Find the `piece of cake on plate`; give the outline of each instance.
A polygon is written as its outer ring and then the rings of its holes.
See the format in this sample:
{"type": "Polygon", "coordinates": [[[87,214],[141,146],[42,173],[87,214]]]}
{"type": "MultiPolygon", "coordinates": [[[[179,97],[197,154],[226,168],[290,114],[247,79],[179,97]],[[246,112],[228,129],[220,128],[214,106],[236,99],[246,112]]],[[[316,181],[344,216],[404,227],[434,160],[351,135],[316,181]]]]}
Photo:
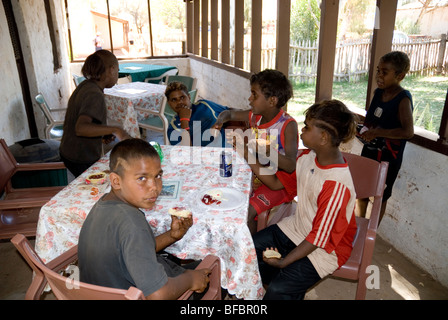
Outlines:
{"type": "Polygon", "coordinates": [[[202,202],[207,205],[214,204],[219,205],[223,199],[223,194],[222,190],[218,189],[212,189],[208,191],[207,192],[202,198],[202,202]]]}

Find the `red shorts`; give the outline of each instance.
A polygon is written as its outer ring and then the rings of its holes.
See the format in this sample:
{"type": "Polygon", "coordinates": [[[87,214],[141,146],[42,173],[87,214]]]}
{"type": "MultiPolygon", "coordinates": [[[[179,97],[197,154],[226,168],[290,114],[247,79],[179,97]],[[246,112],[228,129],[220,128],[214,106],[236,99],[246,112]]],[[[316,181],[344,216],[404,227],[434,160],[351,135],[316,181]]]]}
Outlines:
{"type": "Polygon", "coordinates": [[[287,192],[285,188],[278,190],[271,190],[270,188],[263,184],[255,190],[255,191],[249,202],[256,211],[257,215],[267,210],[286,202],[290,202],[294,197],[291,198],[291,195],[287,192]]]}

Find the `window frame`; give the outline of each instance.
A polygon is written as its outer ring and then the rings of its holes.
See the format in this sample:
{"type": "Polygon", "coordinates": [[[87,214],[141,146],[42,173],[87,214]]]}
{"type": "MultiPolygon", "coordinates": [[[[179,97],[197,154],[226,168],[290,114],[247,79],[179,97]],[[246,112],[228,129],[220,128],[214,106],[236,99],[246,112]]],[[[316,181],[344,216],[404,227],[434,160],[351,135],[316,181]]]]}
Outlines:
{"type": "MultiPolygon", "coordinates": [[[[154,55],[154,48],[152,29],[151,9],[150,4],[150,0],[147,0],[147,8],[146,13],[148,16],[149,25],[150,53],[149,55],[139,56],[121,57],[117,57],[118,60],[127,60],[150,59],[178,58],[180,57],[184,58],[188,56],[183,47],[182,54],[170,55],[154,55]]],[[[70,63],[75,63],[84,62],[86,58],[81,58],[77,59],[73,58],[73,45],[71,36],[71,32],[69,20],[68,2],[76,0],[64,0],[65,2],[66,19],[68,20],[67,27],[68,40],[69,50],[69,59],[70,63]]],[[[109,31],[109,38],[112,49],[113,47],[113,40],[111,20],[109,0],[102,0],[106,2],[107,8],[107,16],[109,31]]],[[[184,3],[190,0],[183,0],[184,3]]],[[[186,27],[188,31],[188,26],[186,26],[186,27]]]]}
{"type": "MultiPolygon", "coordinates": [[[[147,59],[170,58],[189,58],[198,60],[212,65],[218,68],[223,68],[237,75],[249,78],[250,73],[258,69],[257,65],[251,65],[251,71],[242,70],[238,58],[235,61],[235,65],[229,65],[225,57],[223,62],[213,58],[209,58],[205,52],[199,52],[199,39],[201,35],[199,29],[199,17],[208,17],[208,10],[211,10],[209,5],[203,11],[201,4],[209,0],[184,0],[187,20],[186,27],[186,52],[180,55],[158,56],[151,55],[138,57],[117,58],[120,60],[147,59]]],[[[438,134],[426,130],[415,126],[415,130],[414,137],[410,139],[410,142],[430,150],[446,155],[448,155],[448,89],[442,114],[442,117],[438,134]]],[[[323,86],[318,80],[316,83],[316,101],[321,99],[323,95],[331,94],[331,89],[325,81],[323,86]]],[[[284,11],[280,10],[280,7],[286,5],[290,7],[290,0],[278,0],[279,12],[278,17],[283,17],[281,27],[284,34],[290,27],[285,27],[284,18],[284,11]]],[[[283,72],[288,70],[288,66],[283,63],[285,53],[277,49],[277,69],[282,69],[283,72]]],[[[229,1],[235,1],[235,10],[241,10],[243,1],[233,0],[222,0],[222,8],[229,8],[229,1]]],[[[238,11],[235,15],[235,26],[238,31],[242,23],[243,15],[238,11]]],[[[150,1],[148,0],[148,12],[150,27],[151,48],[153,46],[151,28],[152,30],[152,23],[150,13],[150,1]]],[[[260,15],[260,0],[251,0],[257,5],[253,7],[253,12],[260,15]]],[[[241,32],[236,32],[235,51],[240,50],[239,45],[241,40],[238,36],[241,32]]],[[[289,46],[289,40],[283,37],[281,40],[281,47],[289,46]]],[[[320,49],[324,52],[328,49],[328,43],[319,44],[320,49]]],[[[72,63],[84,61],[86,59],[73,59],[73,55],[71,51],[70,60],[72,63]]],[[[369,77],[368,91],[372,90],[373,77],[369,77]]],[[[227,29],[221,29],[224,34],[223,40],[228,38],[227,29]]],[[[326,0],[322,0],[321,7],[330,6],[326,0]]],[[[369,105],[370,94],[366,94],[366,106],[369,105]]],[[[321,24],[324,23],[325,15],[321,15],[321,24]]],[[[68,29],[70,48],[71,49],[70,29],[68,29]]],[[[371,61],[371,69],[375,64],[374,58],[371,61]]],[[[226,12],[222,20],[229,19],[226,12]]],[[[67,10],[69,1],[75,0],[65,0],[67,10]]],[[[110,27],[110,14],[108,11],[109,29],[110,27]]],[[[112,33],[110,29],[109,35],[112,39],[112,33]]],[[[358,114],[362,119],[365,115],[358,114]]],[[[105,0],[109,6],[109,0],[105,0]]],[[[213,19],[216,19],[216,15],[213,15],[213,19]]],[[[378,0],[377,5],[381,3],[378,0]]],[[[214,12],[217,9],[213,7],[214,12]]]]}
{"type": "Polygon", "coordinates": [[[448,88],[447,93],[445,97],[445,101],[442,113],[442,117],[438,134],[429,131],[419,127],[414,126],[414,137],[410,139],[410,142],[430,150],[446,155],[448,155],[448,88]]]}

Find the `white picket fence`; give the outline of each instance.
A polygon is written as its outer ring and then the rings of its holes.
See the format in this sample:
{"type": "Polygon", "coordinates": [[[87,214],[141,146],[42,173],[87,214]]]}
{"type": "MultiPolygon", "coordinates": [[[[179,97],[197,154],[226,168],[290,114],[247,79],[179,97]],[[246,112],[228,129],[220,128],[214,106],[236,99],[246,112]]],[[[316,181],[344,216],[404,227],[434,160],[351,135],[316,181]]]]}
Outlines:
{"type": "MultiPolygon", "coordinates": [[[[371,46],[371,42],[367,39],[349,43],[338,44],[336,48],[334,75],[334,81],[356,81],[367,75],[369,70],[371,46]]],[[[441,44],[441,40],[435,40],[411,41],[406,42],[394,43],[391,49],[402,51],[408,54],[411,63],[410,70],[410,74],[434,72],[438,68],[447,71],[448,67],[448,50],[441,44]],[[442,55],[442,60],[438,57],[442,55]]],[[[317,41],[303,41],[296,45],[290,45],[289,66],[289,78],[294,81],[302,83],[313,83],[317,75],[317,58],[318,46],[317,41]]],[[[275,68],[275,48],[264,48],[262,51],[262,69],[267,68],[275,68]]],[[[250,48],[245,48],[245,63],[250,60],[250,48]]]]}

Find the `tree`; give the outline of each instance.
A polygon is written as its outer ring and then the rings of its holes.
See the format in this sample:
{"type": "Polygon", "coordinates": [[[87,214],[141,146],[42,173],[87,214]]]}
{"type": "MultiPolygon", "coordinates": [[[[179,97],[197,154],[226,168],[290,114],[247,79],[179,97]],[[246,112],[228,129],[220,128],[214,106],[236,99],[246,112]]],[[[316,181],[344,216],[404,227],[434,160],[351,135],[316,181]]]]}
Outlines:
{"type": "Polygon", "coordinates": [[[316,0],[292,0],[291,19],[291,39],[293,43],[296,42],[296,43],[303,40],[310,40],[312,41],[317,40],[319,32],[320,18],[320,10],[319,5],[320,1],[316,0]]]}
{"type": "Polygon", "coordinates": [[[420,12],[420,13],[416,22],[417,26],[421,21],[421,20],[426,12],[428,11],[428,8],[432,0],[420,0],[422,1],[418,1],[422,4],[422,8],[420,12]]]}
{"type": "Polygon", "coordinates": [[[163,1],[151,1],[152,19],[156,20],[157,19],[162,20],[164,24],[170,28],[175,29],[180,29],[183,33],[186,24],[185,9],[185,2],[180,0],[165,0],[163,1]]]}
{"type": "Polygon", "coordinates": [[[114,6],[111,6],[111,15],[119,17],[125,14],[131,16],[133,21],[130,21],[131,27],[133,23],[136,27],[139,34],[142,34],[144,26],[149,24],[148,16],[147,1],[145,0],[137,0],[129,1],[123,0],[119,0],[114,2],[114,6]]]}
{"type": "Polygon", "coordinates": [[[343,19],[346,21],[349,32],[356,33],[360,36],[367,31],[367,26],[366,28],[365,21],[367,16],[367,12],[369,5],[369,0],[350,0],[352,1],[347,1],[343,9],[343,19]]]}

